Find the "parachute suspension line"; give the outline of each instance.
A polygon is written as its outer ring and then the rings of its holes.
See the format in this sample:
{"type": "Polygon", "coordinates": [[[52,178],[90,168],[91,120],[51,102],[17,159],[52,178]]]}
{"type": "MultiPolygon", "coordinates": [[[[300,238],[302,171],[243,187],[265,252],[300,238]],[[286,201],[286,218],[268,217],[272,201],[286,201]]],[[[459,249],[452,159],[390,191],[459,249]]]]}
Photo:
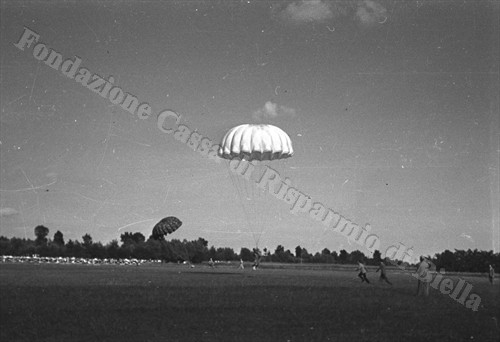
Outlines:
{"type": "Polygon", "coordinates": [[[269,209],[265,202],[263,190],[256,185],[264,171],[265,161],[259,160],[255,160],[247,163],[251,164],[251,169],[249,173],[249,178],[239,176],[239,181],[243,182],[243,188],[246,192],[246,199],[245,203],[247,206],[249,221],[248,221],[255,244],[255,247],[258,248],[262,236],[265,230],[265,222],[268,217],[266,213],[269,209]]]}
{"type": "Polygon", "coordinates": [[[259,249],[259,243],[262,237],[268,230],[271,226],[273,216],[270,214],[274,214],[272,199],[267,188],[262,188],[257,185],[264,175],[268,167],[270,167],[268,160],[255,161],[256,168],[255,169],[254,182],[252,182],[253,190],[253,196],[257,214],[255,231],[258,232],[258,240],[256,244],[256,248],[259,249]]]}
{"type": "Polygon", "coordinates": [[[228,130],[221,142],[218,154],[221,158],[229,160],[233,158],[234,162],[229,161],[230,177],[238,193],[240,200],[257,248],[266,228],[275,223],[264,212],[273,213],[272,218],[276,219],[281,203],[275,199],[270,192],[277,189],[268,189],[269,186],[279,185],[281,175],[276,180],[263,178],[268,167],[276,168],[276,166],[283,165],[282,159],[290,158],[294,154],[291,140],[285,132],[276,126],[260,124],[244,124],[232,128],[228,130]],[[257,184],[261,180],[266,183],[264,189],[257,184]],[[239,159],[240,163],[236,164],[239,159]]]}
{"type": "MultiPolygon", "coordinates": [[[[265,234],[269,229],[273,230],[273,225],[279,225],[281,220],[281,211],[283,210],[281,201],[280,201],[271,194],[271,192],[275,192],[280,189],[270,189],[266,187],[265,189],[258,188],[261,198],[260,202],[264,204],[263,210],[267,213],[262,217],[267,218],[268,222],[262,226],[261,235],[265,234]]],[[[262,163],[263,165],[261,172],[262,176],[267,170],[267,168],[271,168],[273,171],[277,172],[279,177],[284,180],[283,172],[285,160],[283,159],[279,159],[277,160],[269,161],[267,160],[262,163]]]]}
{"type": "Polygon", "coordinates": [[[248,201],[251,204],[253,217],[251,222],[252,228],[252,233],[254,238],[255,246],[258,250],[261,237],[265,230],[265,221],[266,217],[265,212],[266,208],[265,204],[262,200],[262,190],[257,186],[257,182],[262,173],[263,167],[262,168],[263,162],[256,160],[250,163],[253,165],[253,174],[249,180],[245,179],[244,180],[246,183],[247,189],[249,193],[249,197],[248,201]]]}
{"type": "Polygon", "coordinates": [[[269,198],[267,193],[267,189],[263,189],[257,186],[257,183],[261,178],[264,174],[269,163],[264,160],[255,162],[257,163],[256,172],[256,178],[254,184],[252,184],[254,193],[253,198],[255,199],[255,203],[258,220],[256,230],[258,233],[258,240],[256,244],[256,248],[259,248],[258,243],[260,242],[261,236],[265,234],[269,227],[270,223],[270,213],[272,213],[272,207],[269,202],[269,198]]]}
{"type": "MultiPolygon", "coordinates": [[[[251,207],[255,205],[255,203],[248,203],[253,200],[250,196],[248,188],[250,181],[247,180],[242,176],[232,172],[230,165],[229,167],[230,160],[228,160],[228,173],[234,188],[236,189],[237,195],[240,199],[238,201],[240,205],[244,215],[248,231],[252,236],[256,245],[258,244],[258,238],[257,238],[252,225],[252,219],[250,209],[256,209],[251,207]]],[[[257,211],[253,210],[251,211],[255,213],[257,211]]]]}
{"type": "MultiPolygon", "coordinates": [[[[258,205],[261,201],[260,200],[260,190],[254,181],[247,181],[251,195],[249,200],[252,204],[254,216],[253,218],[254,222],[254,226],[253,233],[255,242],[255,246],[257,249],[262,235],[263,214],[258,205]]],[[[260,168],[260,162],[257,161],[253,163],[257,170],[260,168]]]]}
{"type": "Polygon", "coordinates": [[[281,201],[270,193],[279,191],[278,185],[273,189],[257,187],[257,183],[268,169],[268,168],[277,173],[282,182],[286,179],[285,174],[285,167],[287,164],[287,160],[283,158],[276,160],[267,160],[259,161],[259,167],[256,173],[256,183],[252,185],[254,186],[256,204],[260,205],[256,212],[258,212],[260,221],[259,224],[259,239],[269,231],[276,231],[273,229],[281,225],[282,214],[285,210],[282,201],[281,201]]]}

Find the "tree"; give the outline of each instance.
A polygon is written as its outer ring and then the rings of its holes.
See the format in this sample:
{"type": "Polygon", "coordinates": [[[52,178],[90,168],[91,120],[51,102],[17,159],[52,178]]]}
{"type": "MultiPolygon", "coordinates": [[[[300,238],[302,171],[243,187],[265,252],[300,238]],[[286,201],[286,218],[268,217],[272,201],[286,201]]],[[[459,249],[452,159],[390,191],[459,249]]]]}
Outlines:
{"type": "Polygon", "coordinates": [[[251,250],[247,248],[243,247],[240,251],[240,255],[239,255],[242,260],[247,261],[252,261],[254,260],[254,256],[251,250]]]}
{"type": "Polygon", "coordinates": [[[162,242],[155,239],[148,239],[146,243],[145,244],[149,252],[149,258],[156,260],[160,260],[162,257],[162,242]]]}
{"type": "Polygon", "coordinates": [[[349,254],[348,254],[346,250],[342,249],[339,254],[338,259],[341,263],[345,263],[347,260],[349,254]]]}
{"type": "Polygon", "coordinates": [[[106,257],[106,250],[104,246],[103,246],[101,242],[97,242],[91,244],[89,249],[88,252],[91,258],[97,258],[102,259],[106,257]]]}
{"type": "Polygon", "coordinates": [[[106,254],[108,258],[118,259],[119,257],[119,250],[120,248],[117,240],[115,239],[114,239],[108,243],[105,247],[106,251],[106,254]]]}
{"type": "Polygon", "coordinates": [[[93,241],[91,236],[88,233],[83,236],[82,237],[84,247],[88,248],[89,247],[92,245],[93,241]]]}
{"type": "Polygon", "coordinates": [[[372,259],[374,264],[379,264],[381,260],[382,260],[380,251],[379,250],[375,250],[373,253],[372,259]]]}
{"type": "Polygon", "coordinates": [[[282,245],[278,245],[276,248],[274,255],[272,255],[272,261],[279,262],[295,262],[294,257],[292,253],[288,250],[285,251],[284,247],[282,245]]]}
{"type": "Polygon", "coordinates": [[[220,247],[216,249],[215,259],[218,260],[222,260],[226,261],[237,260],[238,258],[237,254],[236,254],[232,248],[226,247],[220,247]]]}
{"type": "Polygon", "coordinates": [[[137,232],[132,235],[132,237],[133,241],[138,244],[145,242],[145,236],[139,232],[137,232]]]}
{"type": "Polygon", "coordinates": [[[36,241],[35,239],[37,245],[46,245],[48,240],[47,240],[46,236],[48,235],[49,231],[50,230],[46,227],[42,225],[39,225],[34,228],[34,232],[36,237],[36,241]]]}
{"type": "Polygon", "coordinates": [[[306,248],[302,248],[301,253],[301,263],[302,261],[308,263],[306,262],[311,262],[311,260],[313,256],[310,254],[309,253],[306,248]]]}
{"type": "Polygon", "coordinates": [[[444,252],[436,254],[434,261],[438,270],[441,269],[448,271],[455,271],[456,255],[452,252],[448,250],[445,250],[444,252]]]}
{"type": "Polygon", "coordinates": [[[84,253],[83,254],[84,250],[81,244],[77,241],[73,241],[70,239],[66,245],[66,250],[67,256],[76,257],[82,257],[84,253]]]}
{"type": "Polygon", "coordinates": [[[322,253],[317,253],[317,255],[315,255],[315,262],[326,263],[334,263],[335,259],[334,258],[331,254],[330,250],[328,248],[324,248],[321,252],[322,253]]]}
{"type": "Polygon", "coordinates": [[[64,243],[63,233],[58,230],[54,235],[53,241],[56,245],[60,246],[64,246],[65,242],[64,243]]]}
{"type": "Polygon", "coordinates": [[[207,247],[208,243],[209,242],[202,238],[198,238],[198,240],[188,241],[184,240],[183,243],[185,246],[185,250],[186,248],[189,258],[189,260],[194,263],[199,263],[203,261],[203,260],[207,258],[209,252],[207,247]]]}
{"type": "Polygon", "coordinates": [[[263,249],[263,253],[261,261],[268,261],[270,258],[271,251],[266,247],[264,248],[263,249]]]}
{"type": "Polygon", "coordinates": [[[295,249],[295,257],[297,258],[301,258],[302,248],[300,246],[296,246],[295,249]]]}
{"type": "Polygon", "coordinates": [[[363,252],[359,251],[360,250],[356,250],[352,252],[351,252],[348,258],[348,261],[352,263],[363,262],[365,262],[366,258],[363,252]]]}
{"type": "Polygon", "coordinates": [[[196,239],[197,243],[198,243],[202,245],[203,247],[207,247],[208,249],[208,241],[200,237],[199,237],[197,241],[196,239]]]}
{"type": "Polygon", "coordinates": [[[208,251],[208,258],[216,259],[217,258],[216,254],[217,256],[217,251],[215,247],[213,246],[212,245],[208,251]]]}
{"type": "Polygon", "coordinates": [[[128,244],[139,244],[143,242],[145,242],[145,236],[142,234],[138,232],[134,233],[124,232],[126,233],[121,234],[120,238],[122,243],[125,245],[128,244]]]}
{"type": "Polygon", "coordinates": [[[284,253],[285,250],[283,246],[282,245],[278,245],[276,248],[275,253],[273,254],[277,254],[284,253]]]}

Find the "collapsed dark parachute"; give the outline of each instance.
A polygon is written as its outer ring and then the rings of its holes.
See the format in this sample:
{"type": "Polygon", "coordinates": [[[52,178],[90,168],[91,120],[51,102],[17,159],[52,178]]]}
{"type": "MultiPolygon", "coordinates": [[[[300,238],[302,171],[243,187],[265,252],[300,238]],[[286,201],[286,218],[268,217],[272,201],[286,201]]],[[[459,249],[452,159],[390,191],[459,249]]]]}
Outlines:
{"type": "Polygon", "coordinates": [[[182,223],[178,218],[171,216],[163,219],[157,223],[154,227],[152,232],[152,236],[153,238],[158,240],[162,239],[165,235],[172,233],[178,229],[182,224],[182,223]]]}

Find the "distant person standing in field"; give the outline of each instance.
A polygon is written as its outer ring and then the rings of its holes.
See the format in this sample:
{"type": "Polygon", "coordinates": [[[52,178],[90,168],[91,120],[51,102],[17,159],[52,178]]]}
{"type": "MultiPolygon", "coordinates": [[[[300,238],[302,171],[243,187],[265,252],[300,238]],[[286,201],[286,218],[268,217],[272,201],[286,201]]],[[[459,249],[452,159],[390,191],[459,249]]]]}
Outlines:
{"type": "Polygon", "coordinates": [[[240,269],[244,269],[244,263],[242,259],[240,258],[239,270],[240,269]]]}
{"type": "Polygon", "coordinates": [[[380,261],[380,263],[379,267],[376,271],[377,273],[380,269],[380,276],[379,281],[381,281],[385,280],[388,284],[392,285],[392,284],[388,279],[386,275],[386,266],[384,262],[382,261],[380,261]]]}
{"type": "Polygon", "coordinates": [[[430,263],[422,256],[421,255],[420,260],[420,261],[417,267],[416,278],[417,276],[418,282],[417,287],[417,291],[416,295],[418,296],[422,294],[425,296],[429,296],[429,290],[430,280],[426,279],[429,271],[430,271],[430,263]]]}
{"type": "Polygon", "coordinates": [[[359,271],[358,277],[360,277],[362,282],[365,282],[370,283],[366,276],[367,271],[366,270],[365,265],[360,261],[358,261],[358,269],[357,267],[356,271],[359,271]]]}
{"type": "Polygon", "coordinates": [[[208,263],[211,268],[214,268],[214,262],[212,258],[211,257],[208,263]]]}
{"type": "Polygon", "coordinates": [[[489,275],[488,273],[490,283],[493,284],[495,275],[495,272],[493,267],[490,263],[489,268],[489,275]]]}

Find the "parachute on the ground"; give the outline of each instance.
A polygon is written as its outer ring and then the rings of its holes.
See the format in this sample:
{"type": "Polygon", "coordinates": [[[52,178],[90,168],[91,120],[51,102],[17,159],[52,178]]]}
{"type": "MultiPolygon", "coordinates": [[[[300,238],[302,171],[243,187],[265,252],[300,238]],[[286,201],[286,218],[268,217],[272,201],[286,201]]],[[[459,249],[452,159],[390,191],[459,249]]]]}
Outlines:
{"type": "Polygon", "coordinates": [[[279,209],[280,201],[266,193],[265,189],[257,187],[257,183],[267,169],[271,168],[284,177],[285,161],[294,154],[290,137],[281,129],[273,125],[261,124],[244,124],[232,128],[226,133],[221,142],[218,156],[227,160],[229,175],[239,197],[244,211],[245,217],[256,246],[258,246],[261,237],[267,229],[275,224],[271,219],[282,219],[279,209]]]}
{"type": "Polygon", "coordinates": [[[158,240],[163,238],[166,235],[172,233],[178,229],[182,224],[182,223],[178,218],[171,216],[164,218],[157,223],[153,228],[152,235],[153,238],[158,240]]]}

